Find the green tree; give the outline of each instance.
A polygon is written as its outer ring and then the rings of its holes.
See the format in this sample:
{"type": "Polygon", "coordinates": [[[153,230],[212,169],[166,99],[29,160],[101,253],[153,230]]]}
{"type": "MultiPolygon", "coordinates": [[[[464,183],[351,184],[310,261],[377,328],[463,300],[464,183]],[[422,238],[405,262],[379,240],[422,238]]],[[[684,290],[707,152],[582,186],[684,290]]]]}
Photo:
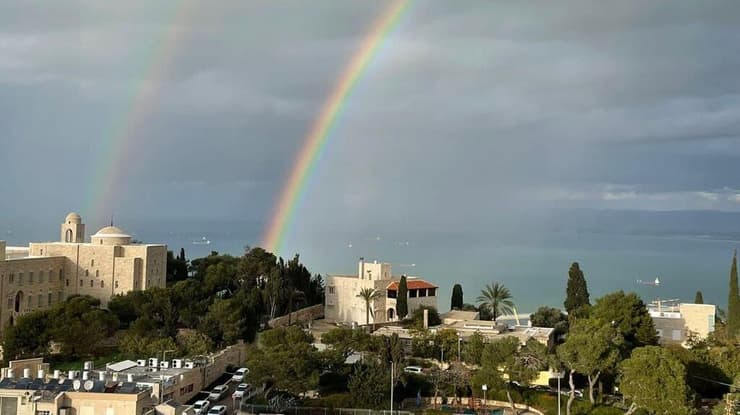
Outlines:
{"type": "Polygon", "coordinates": [[[463,295],[463,290],[461,284],[455,284],[453,287],[451,299],[451,310],[462,310],[464,302],[463,295]]]}
{"type": "Polygon", "coordinates": [[[567,333],[569,324],[568,316],[561,312],[560,309],[544,306],[537,308],[536,312],[530,315],[530,321],[533,326],[538,327],[542,327],[555,328],[553,336],[557,338],[561,335],[567,333]]]}
{"type": "Polygon", "coordinates": [[[408,314],[408,293],[407,280],[405,275],[401,277],[398,286],[398,290],[396,304],[396,311],[398,316],[401,320],[405,319],[408,314]]]}
{"type": "Polygon", "coordinates": [[[492,283],[494,284],[489,284],[481,291],[481,295],[476,299],[482,309],[487,309],[492,316],[492,320],[496,322],[497,318],[505,314],[509,314],[513,313],[514,305],[510,291],[504,285],[497,282],[492,283]]]}
{"type": "Polygon", "coordinates": [[[667,349],[655,346],[647,346],[634,349],[630,358],[620,364],[619,388],[626,400],[632,402],[626,414],[631,414],[641,408],[659,415],[688,415],[693,413],[689,400],[689,391],[686,381],[686,370],[682,363],[667,349]]]}
{"type": "Polygon", "coordinates": [[[272,329],[261,333],[258,346],[252,349],[248,356],[246,364],[250,369],[248,377],[252,384],[257,385],[267,384],[272,386],[276,389],[283,389],[297,395],[317,388],[320,370],[320,363],[318,351],[312,345],[313,337],[298,326],[288,326],[288,327],[272,329]]]}
{"type": "Polygon", "coordinates": [[[204,334],[196,331],[189,331],[178,334],[176,340],[179,347],[185,356],[190,357],[202,355],[212,352],[215,348],[210,338],[204,334]]]}
{"type": "Polygon", "coordinates": [[[349,376],[348,387],[349,391],[353,399],[353,403],[360,408],[377,409],[381,408],[389,397],[390,391],[389,383],[387,377],[387,370],[384,365],[376,361],[369,360],[362,364],[356,365],[353,373],[349,376]]]}
{"type": "Polygon", "coordinates": [[[589,385],[589,400],[594,405],[594,386],[604,372],[613,372],[620,359],[620,351],[624,340],[618,329],[609,322],[590,318],[575,321],[564,344],[558,346],[558,355],[560,360],[567,363],[568,368],[587,376],[589,385]]]}
{"type": "Polygon", "coordinates": [[[607,322],[612,322],[620,331],[625,341],[622,348],[624,357],[628,356],[630,351],[634,348],[649,345],[657,345],[658,341],[657,332],[646,306],[635,293],[625,294],[622,290],[599,298],[591,310],[591,317],[607,322]]]}
{"type": "Polygon", "coordinates": [[[727,317],[727,335],[731,338],[737,337],[738,333],[740,330],[740,295],[738,285],[737,258],[737,253],[735,250],[733,256],[730,274],[727,317]]]}
{"type": "Polygon", "coordinates": [[[697,291],[695,296],[695,300],[694,303],[697,304],[704,304],[703,295],[701,291],[697,291]]]}
{"type": "Polygon", "coordinates": [[[369,352],[375,350],[375,341],[376,337],[361,329],[354,329],[346,327],[337,327],[325,333],[321,336],[321,342],[329,347],[329,349],[337,353],[337,360],[343,364],[346,359],[353,353],[358,352],[369,352]]]}
{"type": "Polygon", "coordinates": [[[510,392],[510,384],[514,382],[526,386],[535,378],[540,370],[546,370],[548,360],[545,346],[533,339],[529,340],[525,345],[521,346],[519,340],[511,335],[485,345],[482,358],[482,364],[473,377],[476,391],[484,384],[498,388],[504,388],[510,405],[511,413],[519,414],[510,392]]]}
{"type": "Polygon", "coordinates": [[[566,299],[564,303],[564,306],[569,315],[573,314],[576,315],[583,312],[590,304],[589,293],[583,271],[581,270],[578,262],[573,262],[569,270],[566,292],[566,299]]]}
{"type": "Polygon", "coordinates": [[[5,328],[2,341],[3,347],[3,354],[6,361],[41,356],[45,356],[49,354],[50,331],[49,320],[50,316],[48,310],[39,310],[18,316],[14,324],[8,324],[5,328]]]}
{"type": "Polygon", "coordinates": [[[357,297],[362,298],[365,303],[366,313],[366,325],[370,325],[369,320],[370,316],[374,316],[374,309],[373,305],[376,299],[380,298],[383,294],[379,291],[373,288],[367,287],[361,289],[357,296],[357,297]]]}
{"type": "Polygon", "coordinates": [[[99,355],[103,342],[113,335],[119,324],[118,319],[111,312],[100,308],[100,300],[87,296],[71,296],[66,301],[55,304],[49,311],[49,333],[52,339],[61,345],[62,354],[72,358],[85,357],[93,357],[99,355]]]}
{"type": "Polygon", "coordinates": [[[463,361],[469,364],[480,365],[482,360],[483,351],[485,347],[485,340],[483,336],[479,332],[475,332],[475,333],[468,337],[464,345],[462,354],[463,358],[463,361]]]}

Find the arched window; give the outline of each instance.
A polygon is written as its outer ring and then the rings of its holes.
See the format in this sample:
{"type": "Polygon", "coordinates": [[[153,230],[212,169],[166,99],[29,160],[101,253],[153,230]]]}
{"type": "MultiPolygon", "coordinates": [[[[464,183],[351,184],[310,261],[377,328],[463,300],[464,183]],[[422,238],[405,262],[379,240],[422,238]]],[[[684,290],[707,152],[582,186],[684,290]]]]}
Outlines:
{"type": "Polygon", "coordinates": [[[100,280],[100,288],[104,288],[104,281],[102,280],[100,280]]]}
{"type": "Polygon", "coordinates": [[[393,321],[395,317],[395,311],[393,308],[389,308],[387,311],[387,321],[393,321]]]}
{"type": "Polygon", "coordinates": [[[67,229],[65,233],[65,242],[73,242],[73,233],[71,229],[67,229]]]}

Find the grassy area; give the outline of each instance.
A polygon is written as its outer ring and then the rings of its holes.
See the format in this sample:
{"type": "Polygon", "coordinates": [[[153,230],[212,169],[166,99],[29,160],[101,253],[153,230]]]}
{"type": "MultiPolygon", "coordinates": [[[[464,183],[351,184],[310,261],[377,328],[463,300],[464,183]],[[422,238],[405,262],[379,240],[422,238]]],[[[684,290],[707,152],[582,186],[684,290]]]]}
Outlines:
{"type": "Polygon", "coordinates": [[[118,361],[125,360],[125,358],[119,351],[113,351],[108,354],[92,359],[75,360],[71,361],[67,360],[57,360],[54,358],[50,358],[50,366],[51,370],[59,370],[63,371],[74,370],[83,370],[84,361],[89,360],[93,360],[95,368],[105,367],[105,364],[118,361]]]}

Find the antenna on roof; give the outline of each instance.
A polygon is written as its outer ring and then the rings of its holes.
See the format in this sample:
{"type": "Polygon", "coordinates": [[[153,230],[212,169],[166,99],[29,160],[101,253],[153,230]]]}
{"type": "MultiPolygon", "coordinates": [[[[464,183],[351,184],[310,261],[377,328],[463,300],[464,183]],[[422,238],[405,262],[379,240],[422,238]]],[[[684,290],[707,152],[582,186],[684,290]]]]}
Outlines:
{"type": "Polygon", "coordinates": [[[111,214],[110,226],[112,226],[110,227],[114,226],[114,216],[115,215],[111,214]]]}

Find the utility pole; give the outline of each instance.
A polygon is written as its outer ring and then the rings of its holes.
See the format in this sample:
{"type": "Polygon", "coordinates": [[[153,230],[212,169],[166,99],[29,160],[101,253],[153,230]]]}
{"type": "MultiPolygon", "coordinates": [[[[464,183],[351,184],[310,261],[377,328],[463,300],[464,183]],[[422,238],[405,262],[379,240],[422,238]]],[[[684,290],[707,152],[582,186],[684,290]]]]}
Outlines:
{"type": "Polygon", "coordinates": [[[391,359],[391,371],[390,392],[390,415],[393,415],[393,405],[394,375],[394,363],[391,359]]]}

